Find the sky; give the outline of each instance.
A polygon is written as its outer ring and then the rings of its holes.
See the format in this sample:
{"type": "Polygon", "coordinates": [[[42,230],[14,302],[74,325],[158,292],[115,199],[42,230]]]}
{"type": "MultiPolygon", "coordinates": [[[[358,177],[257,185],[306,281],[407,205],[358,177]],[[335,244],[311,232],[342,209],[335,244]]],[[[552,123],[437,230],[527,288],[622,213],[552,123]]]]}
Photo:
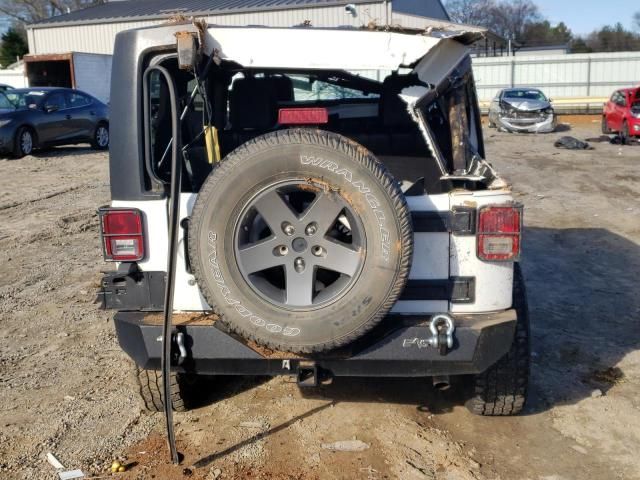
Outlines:
{"type": "Polygon", "coordinates": [[[552,23],[565,22],[574,34],[586,34],[606,25],[612,25],[620,21],[628,30],[632,28],[632,17],[633,13],[640,10],[640,0],[611,0],[607,1],[597,0],[533,0],[539,7],[543,15],[552,23]]]}

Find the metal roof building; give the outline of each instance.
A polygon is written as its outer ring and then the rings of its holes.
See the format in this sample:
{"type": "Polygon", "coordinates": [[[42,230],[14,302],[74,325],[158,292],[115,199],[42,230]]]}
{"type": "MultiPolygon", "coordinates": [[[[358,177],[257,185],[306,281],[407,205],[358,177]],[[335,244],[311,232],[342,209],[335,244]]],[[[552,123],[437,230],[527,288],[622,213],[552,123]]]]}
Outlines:
{"type": "Polygon", "coordinates": [[[411,28],[424,28],[435,20],[448,21],[449,17],[440,0],[228,0],[128,0],[114,1],[51,18],[27,27],[30,54],[35,55],[68,52],[79,52],[112,54],[115,35],[120,31],[159,24],[176,15],[193,16],[205,18],[209,24],[233,26],[260,25],[278,27],[287,27],[309,23],[315,27],[365,26],[371,23],[378,25],[390,25],[411,28]]]}

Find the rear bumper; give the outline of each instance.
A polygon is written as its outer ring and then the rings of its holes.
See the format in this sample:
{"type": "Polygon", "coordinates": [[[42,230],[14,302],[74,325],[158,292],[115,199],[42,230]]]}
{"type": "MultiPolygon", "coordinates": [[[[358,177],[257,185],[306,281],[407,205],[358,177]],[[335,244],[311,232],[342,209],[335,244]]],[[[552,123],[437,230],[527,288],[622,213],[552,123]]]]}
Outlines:
{"type": "MultiPolygon", "coordinates": [[[[309,357],[279,352],[265,352],[258,348],[253,350],[244,342],[212,325],[179,325],[174,328],[184,335],[187,357],[180,365],[173,365],[173,370],[212,375],[294,375],[300,366],[312,362],[317,368],[334,376],[411,377],[470,374],[483,372],[508,352],[514,336],[516,323],[516,310],[509,310],[497,313],[455,317],[456,328],[453,348],[441,356],[437,349],[427,346],[425,341],[429,336],[429,317],[388,317],[370,337],[358,342],[348,350],[309,357]]],[[[157,322],[150,324],[149,315],[142,312],[117,312],[114,319],[120,345],[139,367],[146,369],[160,369],[162,327],[157,322]]]]}

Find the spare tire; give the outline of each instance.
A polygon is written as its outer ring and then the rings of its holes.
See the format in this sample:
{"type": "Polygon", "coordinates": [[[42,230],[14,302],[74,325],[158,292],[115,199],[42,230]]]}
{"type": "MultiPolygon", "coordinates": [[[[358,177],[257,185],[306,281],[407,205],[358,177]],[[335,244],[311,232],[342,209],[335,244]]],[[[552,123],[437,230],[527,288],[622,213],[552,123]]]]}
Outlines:
{"type": "Polygon", "coordinates": [[[203,295],[224,324],[243,337],[274,349],[303,353],[321,352],[343,346],[364,335],[388,313],[405,286],[411,262],[413,239],[410,215],[405,199],[397,183],[384,166],[364,147],[337,134],[319,130],[291,129],[267,134],[249,141],[230,153],[207,178],[197,198],[190,221],[188,245],[191,265],[203,295]]]}

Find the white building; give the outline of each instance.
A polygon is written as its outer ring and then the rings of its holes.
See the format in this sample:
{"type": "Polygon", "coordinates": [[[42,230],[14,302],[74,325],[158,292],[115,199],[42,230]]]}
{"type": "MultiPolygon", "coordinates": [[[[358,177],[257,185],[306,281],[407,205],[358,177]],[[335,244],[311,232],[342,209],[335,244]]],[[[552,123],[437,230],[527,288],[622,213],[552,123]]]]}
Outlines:
{"type": "Polygon", "coordinates": [[[109,102],[111,62],[115,37],[121,31],[161,24],[177,16],[203,18],[211,25],[237,26],[258,25],[274,27],[286,27],[307,25],[330,28],[380,26],[389,25],[414,29],[423,29],[450,20],[440,0],[146,0],[118,0],[61,15],[27,26],[29,53],[25,58],[24,80],[31,86],[52,86],[78,88],[92,94],[105,102],[109,102]]]}
{"type": "Polygon", "coordinates": [[[165,22],[176,15],[193,16],[206,19],[209,24],[232,26],[257,25],[287,27],[309,23],[315,27],[339,27],[343,26],[360,27],[371,24],[401,26],[413,28],[427,27],[427,19],[448,21],[449,17],[440,0],[236,0],[130,0],[126,1],[114,1],[51,18],[27,27],[30,55],[76,52],[112,54],[115,35],[120,31],[154,25],[165,22]]]}

